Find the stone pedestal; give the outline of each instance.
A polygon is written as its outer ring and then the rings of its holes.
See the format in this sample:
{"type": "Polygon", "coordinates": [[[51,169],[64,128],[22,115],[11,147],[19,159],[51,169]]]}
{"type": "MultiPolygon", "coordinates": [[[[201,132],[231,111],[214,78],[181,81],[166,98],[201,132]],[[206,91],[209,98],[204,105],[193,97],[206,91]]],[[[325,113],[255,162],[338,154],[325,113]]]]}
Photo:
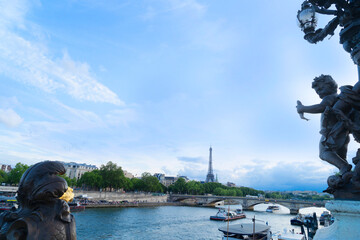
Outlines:
{"type": "Polygon", "coordinates": [[[327,203],[325,207],[331,212],[335,219],[334,223],[328,227],[317,230],[314,240],[331,240],[360,239],[360,201],[333,200],[327,203]]]}

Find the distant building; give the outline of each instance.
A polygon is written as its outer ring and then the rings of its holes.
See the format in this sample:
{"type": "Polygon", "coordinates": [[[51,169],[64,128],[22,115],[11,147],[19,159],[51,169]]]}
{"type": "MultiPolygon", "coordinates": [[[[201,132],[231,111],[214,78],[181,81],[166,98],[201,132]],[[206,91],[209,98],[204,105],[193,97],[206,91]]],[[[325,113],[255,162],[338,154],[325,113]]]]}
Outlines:
{"type": "Polygon", "coordinates": [[[159,173],[155,173],[154,175],[159,181],[161,183],[164,185],[163,183],[165,179],[165,174],[159,173]]]}
{"type": "Polygon", "coordinates": [[[226,186],[231,187],[236,187],[235,183],[229,182],[227,182],[226,186]]]}
{"type": "Polygon", "coordinates": [[[82,164],[74,163],[76,162],[72,162],[68,163],[64,163],[64,164],[66,171],[65,175],[71,179],[75,178],[78,181],[85,172],[90,172],[94,170],[99,169],[94,165],[82,164]]]}
{"type": "Polygon", "coordinates": [[[134,178],[134,175],[131,173],[125,170],[123,170],[124,174],[124,176],[130,179],[134,178]]]}
{"type": "Polygon", "coordinates": [[[315,191],[292,191],[292,194],[297,195],[318,195],[319,193],[315,191]]]}
{"type": "Polygon", "coordinates": [[[188,180],[190,179],[186,176],[179,176],[176,178],[183,178],[185,181],[186,182],[190,181],[188,180]]]}
{"type": "Polygon", "coordinates": [[[158,179],[160,183],[167,187],[171,185],[172,184],[174,184],[179,178],[183,178],[187,183],[189,181],[188,177],[184,176],[179,176],[175,177],[171,176],[165,176],[165,174],[159,173],[155,173],[154,176],[158,179]]]}
{"type": "Polygon", "coordinates": [[[164,180],[162,184],[167,187],[176,182],[178,178],[177,177],[165,176],[164,180]]]}
{"type": "Polygon", "coordinates": [[[1,170],[7,173],[11,171],[12,169],[11,165],[1,164],[0,163],[1,170]]]}

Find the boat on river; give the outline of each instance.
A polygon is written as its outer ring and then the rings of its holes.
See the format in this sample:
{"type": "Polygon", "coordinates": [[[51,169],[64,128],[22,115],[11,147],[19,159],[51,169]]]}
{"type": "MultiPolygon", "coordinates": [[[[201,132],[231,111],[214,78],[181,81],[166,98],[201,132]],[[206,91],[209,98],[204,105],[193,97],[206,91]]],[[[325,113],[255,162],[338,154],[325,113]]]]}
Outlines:
{"type": "Polygon", "coordinates": [[[85,210],[85,206],[79,203],[80,202],[76,202],[72,201],[74,202],[69,202],[68,204],[70,208],[70,212],[76,212],[83,211],[85,210]]]}
{"type": "Polygon", "coordinates": [[[243,223],[239,224],[234,224],[227,226],[222,227],[218,229],[220,231],[224,233],[223,240],[233,240],[244,239],[265,240],[269,240],[271,239],[271,235],[270,226],[260,223],[243,223]]]}
{"type": "Polygon", "coordinates": [[[224,221],[228,221],[245,218],[247,216],[243,213],[242,209],[231,210],[227,210],[224,208],[219,208],[218,212],[214,216],[210,216],[210,220],[224,221]]]}
{"type": "Polygon", "coordinates": [[[304,234],[299,234],[291,232],[286,232],[288,233],[284,233],[277,235],[277,239],[280,240],[304,240],[306,239],[304,234]]]}
{"type": "Polygon", "coordinates": [[[17,203],[17,201],[15,197],[3,197],[0,201],[0,212],[14,210],[16,210],[18,206],[17,203]]]}
{"type": "Polygon", "coordinates": [[[324,211],[319,218],[319,221],[320,225],[328,226],[332,224],[334,222],[334,218],[333,217],[330,213],[331,212],[325,211],[324,211]]]}
{"type": "Polygon", "coordinates": [[[293,218],[290,220],[291,225],[298,226],[302,226],[304,224],[305,216],[305,215],[298,213],[300,214],[298,214],[293,218]]]}
{"type": "Polygon", "coordinates": [[[275,211],[276,211],[280,210],[279,206],[275,205],[270,205],[272,206],[268,206],[266,210],[266,212],[273,213],[275,211]]]}

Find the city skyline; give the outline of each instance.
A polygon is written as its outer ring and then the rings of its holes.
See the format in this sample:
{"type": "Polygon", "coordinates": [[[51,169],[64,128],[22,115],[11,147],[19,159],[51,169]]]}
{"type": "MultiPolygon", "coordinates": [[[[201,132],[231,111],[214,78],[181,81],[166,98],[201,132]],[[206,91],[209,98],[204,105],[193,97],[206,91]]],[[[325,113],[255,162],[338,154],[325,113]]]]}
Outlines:
{"type": "MultiPolygon", "coordinates": [[[[296,24],[296,15],[302,1],[244,1],[211,2],[200,0],[156,0],[124,1],[65,0],[60,2],[37,0],[0,1],[0,117],[0,163],[15,165],[18,161],[30,165],[43,160],[75,161],[99,166],[111,161],[134,174],[162,172],[170,176],[184,175],[196,180],[205,180],[208,168],[208,146],[214,147],[213,168],[221,181],[264,190],[325,190],[327,177],[337,171],[334,167],[320,160],[318,154],[320,115],[305,114],[310,121],[301,120],[295,109],[297,99],[306,105],[319,103],[320,99],[311,88],[313,78],[322,74],[331,74],[339,86],[353,84],[357,81],[357,68],[339,43],[338,34],[315,45],[310,44],[303,39],[303,34],[296,24]]],[[[354,156],[358,146],[352,139],[349,147],[348,162],[354,156]]],[[[321,16],[318,27],[324,27],[327,19],[321,16]]]]}

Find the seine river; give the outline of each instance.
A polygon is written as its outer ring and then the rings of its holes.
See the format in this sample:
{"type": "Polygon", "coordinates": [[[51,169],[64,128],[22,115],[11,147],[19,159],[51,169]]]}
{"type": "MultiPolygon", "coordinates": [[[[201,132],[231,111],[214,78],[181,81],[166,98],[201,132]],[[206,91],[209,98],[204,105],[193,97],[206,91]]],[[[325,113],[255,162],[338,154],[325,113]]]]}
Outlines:
{"type": "MultiPolygon", "coordinates": [[[[210,215],[215,215],[218,210],[214,208],[194,207],[166,206],[161,207],[145,208],[103,208],[99,209],[89,208],[82,212],[77,212],[73,213],[76,219],[77,235],[77,239],[81,240],[96,239],[124,239],[128,240],[132,239],[139,240],[145,239],[174,240],[178,239],[185,240],[220,240],[222,235],[218,228],[222,226],[226,226],[227,223],[214,221],[209,220],[210,215]]],[[[266,205],[263,206],[256,206],[255,211],[245,212],[247,218],[233,221],[229,224],[235,224],[243,222],[251,222],[251,218],[255,216],[256,219],[268,222],[271,227],[273,233],[287,229],[295,229],[295,232],[300,232],[300,228],[290,225],[290,219],[294,216],[287,213],[288,209],[281,207],[277,213],[265,213],[266,205]]],[[[311,208],[301,210],[301,213],[310,213],[315,211],[319,217],[324,208],[311,208]]]]}

